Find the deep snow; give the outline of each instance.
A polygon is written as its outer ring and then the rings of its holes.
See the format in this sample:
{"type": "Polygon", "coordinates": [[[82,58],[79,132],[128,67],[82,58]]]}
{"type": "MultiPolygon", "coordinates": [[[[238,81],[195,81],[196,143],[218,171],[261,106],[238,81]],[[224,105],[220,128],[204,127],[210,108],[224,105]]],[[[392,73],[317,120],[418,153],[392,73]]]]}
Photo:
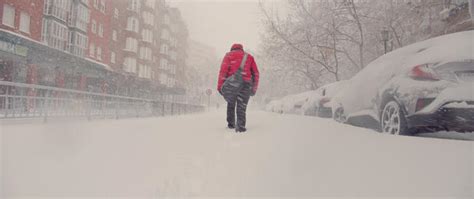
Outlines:
{"type": "Polygon", "coordinates": [[[337,123],[329,119],[251,111],[248,115],[248,133],[236,134],[225,128],[224,110],[210,113],[164,118],[92,121],[88,122],[67,122],[44,124],[13,125],[1,124],[1,187],[3,198],[24,197],[43,198],[60,197],[113,197],[146,198],[206,196],[223,197],[330,197],[379,198],[383,197],[400,198],[469,198],[473,197],[474,142],[426,138],[383,135],[370,130],[337,123]]]}

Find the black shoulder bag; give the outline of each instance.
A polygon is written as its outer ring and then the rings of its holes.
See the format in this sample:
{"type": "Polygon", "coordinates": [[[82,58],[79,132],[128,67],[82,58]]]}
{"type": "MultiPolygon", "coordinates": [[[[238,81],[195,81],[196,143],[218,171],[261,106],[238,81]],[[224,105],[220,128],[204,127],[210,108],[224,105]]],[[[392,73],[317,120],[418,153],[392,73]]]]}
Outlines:
{"type": "Polygon", "coordinates": [[[236,73],[226,79],[221,89],[221,92],[224,98],[227,102],[231,102],[235,100],[239,92],[240,92],[244,85],[244,81],[242,76],[242,72],[244,67],[247,60],[248,55],[249,54],[245,53],[239,68],[236,72],[236,73]]]}

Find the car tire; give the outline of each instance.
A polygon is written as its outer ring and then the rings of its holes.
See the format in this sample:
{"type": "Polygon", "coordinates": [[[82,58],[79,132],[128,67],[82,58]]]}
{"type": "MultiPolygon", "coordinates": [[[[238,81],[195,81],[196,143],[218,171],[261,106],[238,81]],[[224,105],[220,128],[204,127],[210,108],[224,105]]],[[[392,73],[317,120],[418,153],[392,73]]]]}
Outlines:
{"type": "Polygon", "coordinates": [[[384,107],[381,114],[380,118],[380,122],[381,132],[383,133],[397,135],[411,135],[408,128],[407,123],[406,117],[401,105],[397,102],[394,100],[390,100],[382,107],[384,107]]]}
{"type": "Polygon", "coordinates": [[[344,114],[344,109],[342,107],[338,107],[340,108],[337,108],[335,112],[334,111],[333,119],[338,122],[343,123],[347,122],[346,121],[346,118],[344,114]]]}

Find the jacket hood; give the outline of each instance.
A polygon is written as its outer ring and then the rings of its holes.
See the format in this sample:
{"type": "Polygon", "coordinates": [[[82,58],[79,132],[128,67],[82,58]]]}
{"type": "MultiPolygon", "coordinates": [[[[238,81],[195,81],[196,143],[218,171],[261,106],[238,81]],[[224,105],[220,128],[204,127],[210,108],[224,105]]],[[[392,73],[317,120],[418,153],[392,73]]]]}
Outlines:
{"type": "Polygon", "coordinates": [[[243,50],[243,45],[241,44],[233,44],[231,48],[231,52],[233,50],[243,50]]]}

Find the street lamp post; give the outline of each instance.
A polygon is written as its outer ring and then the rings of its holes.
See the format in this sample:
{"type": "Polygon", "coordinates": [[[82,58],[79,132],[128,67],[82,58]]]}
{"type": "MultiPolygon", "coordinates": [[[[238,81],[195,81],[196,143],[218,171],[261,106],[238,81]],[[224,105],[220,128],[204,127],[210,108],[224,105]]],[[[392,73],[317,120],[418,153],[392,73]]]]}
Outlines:
{"type": "Polygon", "coordinates": [[[387,43],[389,39],[389,30],[388,32],[387,28],[384,28],[381,32],[382,39],[384,43],[384,54],[388,53],[387,52],[387,43]]]}

